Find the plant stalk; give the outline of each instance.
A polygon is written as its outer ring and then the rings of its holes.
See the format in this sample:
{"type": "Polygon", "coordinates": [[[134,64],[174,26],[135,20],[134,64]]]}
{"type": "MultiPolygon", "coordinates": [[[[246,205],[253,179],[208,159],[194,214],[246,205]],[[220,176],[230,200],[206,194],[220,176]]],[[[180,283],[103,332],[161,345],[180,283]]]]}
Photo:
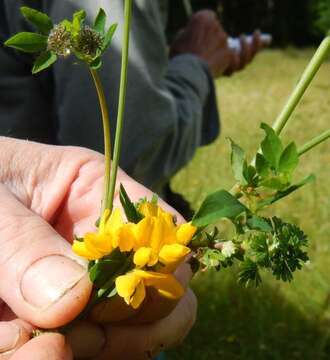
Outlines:
{"type": "Polygon", "coordinates": [[[329,138],[330,138],[330,129],[328,129],[328,130],[315,137],[298,149],[298,155],[300,156],[307,152],[316,146],[323,142],[329,138]]]}
{"type": "Polygon", "coordinates": [[[114,154],[112,163],[110,185],[108,197],[109,201],[109,208],[112,212],[116,181],[119,163],[120,153],[121,147],[125,105],[127,85],[128,60],[129,54],[129,39],[131,23],[132,7],[132,0],[126,0],[124,10],[125,20],[123,38],[122,60],[121,65],[121,73],[120,86],[119,99],[117,120],[116,129],[114,149],[114,154]]]}
{"type": "Polygon", "coordinates": [[[322,64],[326,59],[330,52],[330,36],[327,36],[322,42],[308,65],[290,97],[289,98],[282,111],[277,118],[273,126],[273,128],[277,134],[280,134],[295,109],[303,96],[306,90],[315,76],[322,64]]]}
{"type": "Polygon", "coordinates": [[[102,207],[101,216],[105,210],[110,208],[109,194],[109,190],[111,174],[111,141],[110,124],[109,113],[107,105],[103,87],[99,76],[96,70],[90,68],[90,72],[92,76],[97,92],[102,116],[103,127],[104,141],[105,167],[104,184],[102,202],[102,207]]]}

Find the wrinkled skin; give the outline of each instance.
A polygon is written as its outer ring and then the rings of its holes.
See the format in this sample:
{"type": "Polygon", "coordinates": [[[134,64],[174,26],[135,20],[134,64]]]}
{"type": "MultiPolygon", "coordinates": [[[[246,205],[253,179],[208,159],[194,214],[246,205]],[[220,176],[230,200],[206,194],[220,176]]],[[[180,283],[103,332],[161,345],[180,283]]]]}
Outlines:
{"type": "MultiPolygon", "coordinates": [[[[147,324],[131,325],[120,323],[116,325],[106,323],[99,325],[91,321],[78,323],[66,336],[54,333],[48,333],[31,339],[31,332],[37,327],[49,329],[59,327],[68,323],[76,317],[85,307],[91,294],[92,286],[86,272],[86,264],[72,253],[70,243],[74,234],[81,235],[94,229],[93,225],[99,216],[103,182],[103,155],[81,148],[48,146],[39,144],[0,137],[0,203],[0,359],[27,360],[66,360],[82,356],[92,359],[148,359],[154,357],[158,352],[181,342],[187,334],[194,323],[197,305],[194,294],[189,288],[178,304],[165,304],[160,307],[151,304],[146,313],[152,322],[147,324]],[[74,281],[68,281],[73,273],[74,281]],[[70,277],[66,270],[70,271],[70,277]]],[[[122,182],[133,201],[146,196],[151,198],[151,192],[134,181],[123,172],[119,172],[118,184],[122,182]]],[[[182,265],[177,271],[176,276],[186,288],[191,276],[189,265],[182,265]]],[[[98,315],[101,320],[103,311],[107,317],[108,307],[98,311],[98,315]]],[[[161,201],[163,207],[174,213],[176,212],[161,201]]],[[[175,214],[182,223],[183,220],[179,214],[175,214]]],[[[115,202],[118,206],[118,195],[115,202]]]]}

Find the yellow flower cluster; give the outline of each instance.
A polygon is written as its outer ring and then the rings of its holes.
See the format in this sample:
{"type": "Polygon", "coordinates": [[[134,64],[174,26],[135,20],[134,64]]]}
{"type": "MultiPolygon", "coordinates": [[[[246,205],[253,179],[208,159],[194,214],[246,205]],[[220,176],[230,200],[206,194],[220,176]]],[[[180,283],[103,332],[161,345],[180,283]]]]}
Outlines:
{"type": "Polygon", "coordinates": [[[124,222],[119,209],[114,210],[111,215],[107,209],[101,218],[98,233],[87,233],[82,241],[74,241],[73,248],[75,253],[89,260],[97,260],[111,253],[114,249],[119,248],[121,252],[133,252],[134,270],[117,277],[116,282],[116,288],[119,295],[124,298],[125,302],[135,308],[140,306],[146,295],[145,287],[152,286],[163,296],[173,299],[177,299],[181,297],[184,291],[172,273],[190,252],[190,248],[186,247],[197,230],[191,223],[176,225],[172,215],[166,212],[157,205],[149,202],[142,202],[137,210],[145,217],[136,224],[124,222]]]}

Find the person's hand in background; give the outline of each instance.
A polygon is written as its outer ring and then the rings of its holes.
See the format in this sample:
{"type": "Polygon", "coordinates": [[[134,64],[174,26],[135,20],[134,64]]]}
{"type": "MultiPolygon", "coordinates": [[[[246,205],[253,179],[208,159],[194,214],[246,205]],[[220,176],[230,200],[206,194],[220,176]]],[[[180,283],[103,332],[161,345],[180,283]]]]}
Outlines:
{"type": "MultiPolygon", "coordinates": [[[[174,345],[183,339],[193,324],[196,312],[196,299],[189,289],[174,310],[165,318],[150,324],[133,327],[127,326],[101,326],[88,322],[80,324],[66,338],[59,334],[50,333],[31,339],[32,330],[36,327],[51,329],[59,327],[70,322],[83,310],[88,301],[92,289],[84,261],[72,254],[70,242],[75,234],[79,235],[91,230],[99,214],[103,184],[103,156],[92,151],[80,148],[50,146],[10,139],[0,138],[0,201],[0,297],[3,301],[0,305],[0,359],[48,360],[63,359],[72,359],[72,349],[78,354],[97,359],[148,359],[163,349],[174,345]]],[[[150,197],[152,193],[120,171],[118,182],[122,182],[133,201],[145,196],[150,197]]],[[[182,283],[187,287],[191,274],[188,265],[183,265],[177,274],[182,283]]]]}
{"type": "Polygon", "coordinates": [[[208,10],[202,10],[194,14],[185,28],[180,31],[170,48],[170,56],[172,57],[177,55],[189,53],[197,56],[207,63],[214,78],[217,78],[222,75],[230,75],[234,72],[243,69],[249,63],[250,63],[256,54],[263,46],[259,31],[255,31],[253,35],[253,39],[250,44],[243,35],[240,37],[241,47],[240,53],[233,49],[229,48],[227,40],[228,36],[219,21],[215,12],[208,10]]]}

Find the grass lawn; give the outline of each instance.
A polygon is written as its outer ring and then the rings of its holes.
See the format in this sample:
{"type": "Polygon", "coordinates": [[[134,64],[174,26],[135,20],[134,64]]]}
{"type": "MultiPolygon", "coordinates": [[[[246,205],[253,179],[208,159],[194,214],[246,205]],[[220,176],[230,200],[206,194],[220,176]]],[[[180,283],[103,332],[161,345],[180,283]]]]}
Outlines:
{"type": "MultiPolygon", "coordinates": [[[[290,222],[294,222],[304,229],[310,239],[309,253],[311,261],[304,269],[296,274],[294,282],[290,284],[283,284],[266,275],[262,286],[258,289],[245,289],[237,285],[234,270],[199,274],[193,281],[193,287],[199,299],[199,311],[196,325],[185,343],[167,355],[169,360],[184,359],[194,360],[213,359],[282,359],[330,359],[330,140],[302,157],[297,179],[311,173],[317,174],[317,181],[294,194],[272,208],[273,213],[290,222]]],[[[221,78],[217,84],[223,129],[221,137],[213,144],[199,150],[191,163],[176,176],[173,182],[174,189],[184,194],[196,208],[207,193],[218,188],[229,189],[233,183],[233,178],[229,165],[228,135],[251,152],[256,150],[257,140],[261,139],[262,133],[258,126],[261,121],[272,124],[311,56],[313,51],[284,50],[265,51],[243,72],[227,79],[221,78]]],[[[299,146],[315,135],[329,128],[330,120],[330,62],[322,68],[282,136],[284,141],[295,140],[299,146]]]]}

